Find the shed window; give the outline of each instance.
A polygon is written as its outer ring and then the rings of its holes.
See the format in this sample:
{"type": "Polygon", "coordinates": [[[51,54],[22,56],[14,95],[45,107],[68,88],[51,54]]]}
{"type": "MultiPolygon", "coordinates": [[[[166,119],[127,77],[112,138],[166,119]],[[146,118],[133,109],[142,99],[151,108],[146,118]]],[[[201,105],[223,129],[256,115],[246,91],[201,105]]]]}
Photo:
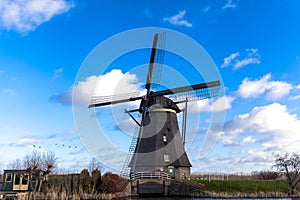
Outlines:
{"type": "Polygon", "coordinates": [[[28,183],[28,175],[25,175],[22,179],[22,185],[27,185],[28,183]]]}
{"type": "Polygon", "coordinates": [[[19,185],[20,183],[20,178],[21,180],[20,174],[16,174],[15,177],[14,185],[15,183],[15,185],[19,185]]]}
{"type": "Polygon", "coordinates": [[[11,173],[7,173],[6,176],[5,182],[6,181],[7,182],[11,182],[12,180],[12,174],[11,173]]]}
{"type": "Polygon", "coordinates": [[[32,174],[32,177],[31,179],[34,183],[37,179],[37,175],[36,174],[32,174]]]}

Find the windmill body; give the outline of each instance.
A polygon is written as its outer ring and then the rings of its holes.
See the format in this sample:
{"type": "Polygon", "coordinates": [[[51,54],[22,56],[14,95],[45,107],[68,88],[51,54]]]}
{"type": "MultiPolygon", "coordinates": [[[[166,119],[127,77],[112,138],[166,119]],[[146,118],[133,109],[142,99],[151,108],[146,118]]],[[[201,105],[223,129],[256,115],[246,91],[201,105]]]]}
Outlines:
{"type": "Polygon", "coordinates": [[[133,175],[146,172],[151,173],[161,172],[167,174],[176,179],[184,178],[190,175],[191,164],[185,151],[181,135],[179,129],[177,115],[181,110],[177,104],[189,101],[206,99],[218,95],[220,83],[220,81],[215,81],[192,85],[157,91],[151,90],[154,83],[154,77],[158,77],[154,72],[160,71],[155,68],[162,65],[164,54],[161,43],[164,43],[165,38],[165,34],[155,34],[151,53],[148,72],[146,80],[146,87],[147,92],[145,96],[130,96],[130,94],[112,96],[108,97],[93,97],[89,107],[96,107],[122,103],[140,100],[141,102],[139,108],[134,110],[125,111],[139,126],[139,132],[133,147],[133,154],[129,157],[127,165],[130,169],[130,173],[133,175]],[[131,115],[131,112],[138,112],[143,116],[140,122],[131,115]],[[182,97],[182,100],[178,99],[172,99],[172,95],[176,95],[176,97],[182,97]]]}
{"type": "Polygon", "coordinates": [[[191,164],[184,149],[178,124],[177,115],[181,110],[179,108],[171,99],[163,96],[156,97],[153,97],[148,100],[142,100],[140,107],[140,112],[144,114],[142,119],[143,123],[140,130],[140,135],[138,139],[134,154],[129,165],[132,168],[131,173],[144,172],[153,172],[157,171],[169,173],[172,177],[187,176],[190,174],[190,170],[191,164]],[[146,111],[142,110],[147,107],[146,111]]]}

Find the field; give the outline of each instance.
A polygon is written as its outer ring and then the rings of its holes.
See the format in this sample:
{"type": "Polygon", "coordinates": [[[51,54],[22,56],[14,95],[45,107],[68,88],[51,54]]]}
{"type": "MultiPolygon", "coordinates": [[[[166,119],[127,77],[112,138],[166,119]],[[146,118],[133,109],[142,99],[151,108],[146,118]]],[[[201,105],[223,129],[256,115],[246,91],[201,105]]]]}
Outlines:
{"type": "Polygon", "coordinates": [[[276,192],[287,193],[289,189],[288,185],[287,185],[286,181],[282,180],[210,180],[212,181],[204,180],[199,180],[195,179],[192,181],[199,183],[201,183],[205,185],[207,191],[215,192],[220,193],[218,192],[225,193],[243,193],[247,194],[261,192],[276,192]]]}

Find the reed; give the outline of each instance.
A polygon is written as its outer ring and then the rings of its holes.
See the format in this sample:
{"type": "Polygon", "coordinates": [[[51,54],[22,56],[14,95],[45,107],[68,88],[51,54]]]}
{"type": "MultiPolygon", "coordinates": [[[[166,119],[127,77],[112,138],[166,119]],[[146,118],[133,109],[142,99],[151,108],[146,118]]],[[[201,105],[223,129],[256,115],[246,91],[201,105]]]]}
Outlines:
{"type": "MultiPolygon", "coordinates": [[[[45,193],[47,194],[39,193],[31,194],[30,198],[29,199],[36,200],[60,200],[64,199],[73,200],[107,200],[116,199],[120,198],[125,197],[123,193],[109,194],[101,193],[103,194],[68,194],[64,192],[60,193],[54,192],[50,192],[52,193],[45,193]]],[[[18,200],[28,200],[28,195],[30,194],[26,193],[18,193],[18,200]]]]}

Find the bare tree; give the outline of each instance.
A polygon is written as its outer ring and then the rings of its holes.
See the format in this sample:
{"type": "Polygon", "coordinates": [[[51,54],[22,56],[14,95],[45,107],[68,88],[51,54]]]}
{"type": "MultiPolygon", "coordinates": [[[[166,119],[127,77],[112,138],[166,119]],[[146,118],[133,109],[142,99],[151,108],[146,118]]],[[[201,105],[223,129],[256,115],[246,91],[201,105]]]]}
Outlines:
{"type": "Polygon", "coordinates": [[[24,156],[22,161],[19,159],[14,160],[11,165],[14,166],[19,166],[23,161],[22,168],[24,169],[32,171],[38,171],[42,170],[43,171],[47,174],[51,173],[53,169],[55,166],[57,158],[55,155],[55,153],[50,151],[42,153],[41,153],[37,151],[33,151],[32,154],[28,154],[24,156]]]}
{"type": "MultiPolygon", "coordinates": [[[[33,151],[32,154],[28,154],[23,157],[23,168],[27,170],[30,174],[33,180],[36,180],[38,184],[35,184],[34,191],[40,191],[43,181],[46,177],[47,175],[51,173],[55,165],[57,159],[54,153],[52,152],[46,152],[42,154],[42,153],[37,151],[33,151]]],[[[32,185],[32,181],[30,181],[31,186],[32,185]]]]}
{"type": "Polygon", "coordinates": [[[56,166],[57,157],[56,156],[54,152],[49,151],[47,152],[43,154],[42,154],[41,159],[42,163],[41,161],[42,166],[41,164],[41,170],[43,170],[46,174],[50,174],[56,166]]]}
{"type": "Polygon", "coordinates": [[[46,179],[47,175],[51,173],[55,167],[56,162],[57,158],[54,152],[49,151],[45,153],[44,153],[40,156],[41,158],[41,164],[39,168],[39,170],[43,171],[44,172],[42,177],[41,177],[38,189],[38,193],[39,192],[41,191],[41,187],[44,180],[46,179]]]}
{"type": "Polygon", "coordinates": [[[23,164],[21,159],[18,158],[14,160],[8,164],[8,168],[16,170],[19,170],[23,169],[23,164]]]}
{"type": "Polygon", "coordinates": [[[277,154],[275,157],[275,163],[274,167],[276,167],[279,173],[285,175],[288,184],[290,188],[290,194],[293,196],[298,183],[300,182],[300,174],[299,176],[300,170],[300,158],[298,154],[294,153],[293,154],[289,156],[289,154],[285,153],[287,154],[281,155],[277,154]]]}
{"type": "Polygon", "coordinates": [[[91,174],[94,170],[99,170],[101,173],[102,167],[103,166],[101,162],[95,158],[92,158],[88,166],[88,169],[91,174]]]}
{"type": "Polygon", "coordinates": [[[252,177],[260,180],[276,180],[278,178],[279,174],[278,172],[268,170],[265,170],[261,171],[256,171],[251,173],[252,177]]]}
{"type": "Polygon", "coordinates": [[[33,151],[32,154],[28,154],[24,156],[23,161],[23,165],[26,170],[34,171],[40,169],[41,169],[42,160],[41,158],[41,154],[37,151],[33,151]]]}

